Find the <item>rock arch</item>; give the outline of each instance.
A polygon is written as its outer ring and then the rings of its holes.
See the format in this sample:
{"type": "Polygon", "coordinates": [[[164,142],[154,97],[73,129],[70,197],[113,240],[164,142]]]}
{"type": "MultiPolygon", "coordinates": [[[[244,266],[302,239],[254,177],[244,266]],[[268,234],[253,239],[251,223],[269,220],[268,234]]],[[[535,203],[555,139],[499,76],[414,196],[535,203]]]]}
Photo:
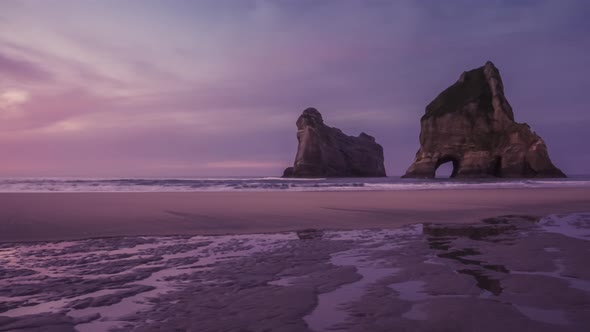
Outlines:
{"type": "Polygon", "coordinates": [[[460,163],[459,158],[449,155],[448,155],[438,159],[435,165],[435,167],[434,171],[435,175],[433,176],[436,176],[436,172],[442,164],[451,163],[452,165],[452,171],[450,177],[451,178],[455,178],[457,175],[460,168],[460,163]]]}
{"type": "Polygon", "coordinates": [[[408,169],[404,177],[411,178],[433,178],[439,165],[451,156],[455,166],[454,177],[565,177],[564,173],[551,162],[544,141],[527,124],[515,122],[512,109],[504,95],[503,83],[498,69],[489,61],[483,66],[463,73],[458,81],[438,95],[426,108],[426,112],[421,119],[420,146],[413,163],[408,169]]]}

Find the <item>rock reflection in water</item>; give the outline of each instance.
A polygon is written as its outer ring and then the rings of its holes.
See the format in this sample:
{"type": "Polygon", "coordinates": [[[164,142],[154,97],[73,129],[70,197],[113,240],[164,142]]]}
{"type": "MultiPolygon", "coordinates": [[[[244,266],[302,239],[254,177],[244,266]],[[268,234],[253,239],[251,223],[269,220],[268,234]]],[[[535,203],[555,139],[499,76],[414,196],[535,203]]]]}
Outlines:
{"type": "Polygon", "coordinates": [[[502,293],[503,289],[499,280],[490,277],[484,274],[482,271],[470,269],[463,269],[461,270],[457,270],[458,273],[469,275],[475,278],[477,285],[480,289],[490,291],[493,295],[497,296],[502,293]]]}

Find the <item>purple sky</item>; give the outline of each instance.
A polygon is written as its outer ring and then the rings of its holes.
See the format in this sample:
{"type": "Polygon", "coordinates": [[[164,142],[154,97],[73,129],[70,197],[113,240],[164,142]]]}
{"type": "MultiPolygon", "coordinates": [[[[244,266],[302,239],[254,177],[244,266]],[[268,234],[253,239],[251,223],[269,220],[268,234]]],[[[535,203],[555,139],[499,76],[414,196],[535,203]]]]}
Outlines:
{"type": "Polygon", "coordinates": [[[362,130],[376,137],[384,148],[388,175],[401,175],[411,163],[418,147],[419,121],[426,105],[463,72],[492,60],[502,73],[507,97],[514,109],[516,121],[529,123],[545,140],[554,163],[568,174],[590,173],[590,117],[587,94],[590,71],[590,2],[586,0],[510,1],[367,1],[147,1],[20,1],[4,0],[0,4],[0,176],[185,176],[278,175],[293,162],[297,144],[295,122],[302,110],[311,105],[319,109],[328,125],[342,128],[346,134],[358,135],[362,130]]]}

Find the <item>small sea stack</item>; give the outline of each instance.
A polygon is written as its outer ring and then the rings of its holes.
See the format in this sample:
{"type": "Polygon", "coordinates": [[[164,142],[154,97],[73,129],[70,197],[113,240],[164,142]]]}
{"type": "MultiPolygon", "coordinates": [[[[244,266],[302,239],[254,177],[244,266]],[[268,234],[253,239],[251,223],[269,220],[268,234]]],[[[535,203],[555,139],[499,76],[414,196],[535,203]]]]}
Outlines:
{"type": "Polygon", "coordinates": [[[315,178],[320,177],[385,177],[383,149],[372,136],[362,133],[357,137],[345,135],[340,129],[325,125],[322,116],[316,108],[306,108],[296,122],[298,145],[294,166],[285,169],[283,177],[315,178]]]}
{"type": "Polygon", "coordinates": [[[420,146],[414,161],[403,177],[410,178],[434,178],[437,168],[444,163],[451,162],[453,166],[452,177],[469,178],[497,177],[504,178],[556,178],[565,177],[564,173],[551,163],[546,145],[541,137],[531,130],[528,124],[515,122],[512,109],[504,95],[503,83],[499,71],[492,62],[488,61],[484,66],[462,73],[458,81],[438,95],[426,108],[426,112],[421,119],[420,146]]]}

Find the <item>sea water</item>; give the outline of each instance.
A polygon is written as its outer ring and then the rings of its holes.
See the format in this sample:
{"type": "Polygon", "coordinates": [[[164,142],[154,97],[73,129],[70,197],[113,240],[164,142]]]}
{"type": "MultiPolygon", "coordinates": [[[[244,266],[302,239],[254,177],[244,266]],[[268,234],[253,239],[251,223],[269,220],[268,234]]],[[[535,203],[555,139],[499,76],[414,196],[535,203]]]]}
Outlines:
{"type": "Polygon", "coordinates": [[[590,187],[590,176],[577,176],[563,179],[402,179],[398,177],[372,178],[327,178],[305,179],[288,179],[276,177],[180,178],[6,178],[0,179],[0,192],[197,192],[248,191],[355,191],[370,190],[374,191],[405,190],[467,189],[490,188],[547,188],[570,187],[590,187]]]}

